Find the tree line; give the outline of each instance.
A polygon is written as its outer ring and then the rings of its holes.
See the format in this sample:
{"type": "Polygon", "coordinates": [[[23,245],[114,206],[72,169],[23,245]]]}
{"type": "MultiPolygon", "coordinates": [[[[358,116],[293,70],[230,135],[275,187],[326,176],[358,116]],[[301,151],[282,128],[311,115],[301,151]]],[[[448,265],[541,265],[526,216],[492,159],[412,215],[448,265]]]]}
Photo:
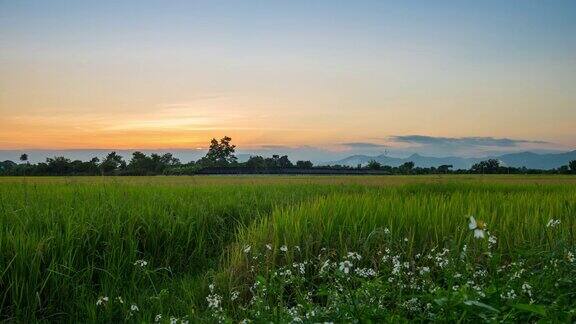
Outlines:
{"type": "Polygon", "coordinates": [[[219,173],[284,173],[304,173],[309,174],[320,173],[333,173],[376,174],[406,175],[431,174],[576,174],[576,160],[568,162],[569,164],[556,169],[547,170],[520,168],[504,166],[497,159],[490,159],[476,163],[469,169],[462,169],[454,170],[452,165],[441,165],[437,167],[424,168],[415,166],[414,162],[408,162],[396,167],[384,165],[376,161],[371,161],[366,165],[359,165],[355,167],[339,165],[314,166],[312,162],[302,160],[292,163],[286,155],[281,156],[275,154],[271,157],[251,156],[246,162],[239,162],[234,154],[236,146],[231,143],[231,138],[226,136],[219,140],[212,139],[208,151],[205,156],[198,160],[184,163],[170,153],[147,155],[139,151],[133,152],[129,162],[115,152],[111,152],[102,160],[96,157],[88,161],[71,160],[62,156],[47,158],[45,162],[33,164],[29,163],[27,154],[22,154],[19,163],[8,160],[0,162],[0,175],[17,176],[27,175],[32,176],[57,175],[59,176],[80,175],[185,175],[219,173]]]}

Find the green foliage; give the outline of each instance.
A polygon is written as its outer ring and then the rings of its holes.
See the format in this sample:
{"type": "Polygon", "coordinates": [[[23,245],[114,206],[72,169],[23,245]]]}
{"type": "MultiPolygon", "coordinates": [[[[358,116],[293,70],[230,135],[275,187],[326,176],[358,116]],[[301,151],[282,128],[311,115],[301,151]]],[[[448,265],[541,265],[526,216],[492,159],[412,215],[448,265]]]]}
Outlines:
{"type": "Polygon", "coordinates": [[[575,243],[576,184],[568,177],[524,177],[481,176],[431,177],[187,177],[0,178],[0,320],[19,322],[53,321],[62,322],[153,322],[159,313],[166,322],[172,317],[192,321],[243,320],[286,322],[297,316],[306,321],[450,321],[573,321],[575,278],[573,258],[575,243]],[[474,239],[465,215],[472,214],[487,223],[487,239],[474,239]],[[351,257],[350,273],[344,273],[340,263],[351,257]],[[402,267],[401,276],[394,274],[396,255],[402,267]],[[328,260],[330,265],[321,276],[320,269],[328,260]],[[423,290],[411,287],[413,277],[416,282],[423,290]],[[360,259],[348,252],[360,253],[360,259]],[[258,281],[258,289],[249,289],[258,281]]]}

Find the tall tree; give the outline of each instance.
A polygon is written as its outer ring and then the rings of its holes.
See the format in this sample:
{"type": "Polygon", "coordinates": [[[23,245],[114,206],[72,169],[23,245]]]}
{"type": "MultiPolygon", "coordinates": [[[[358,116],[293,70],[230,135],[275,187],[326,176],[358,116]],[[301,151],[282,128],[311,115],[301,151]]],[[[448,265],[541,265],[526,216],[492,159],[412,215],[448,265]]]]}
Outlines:
{"type": "Polygon", "coordinates": [[[126,163],[120,155],[119,155],[115,152],[110,152],[106,157],[99,166],[102,175],[112,173],[112,172],[121,170],[126,168],[126,163]]]}
{"type": "Polygon", "coordinates": [[[211,141],[209,149],[207,153],[201,160],[202,164],[209,166],[225,166],[235,162],[238,160],[234,154],[236,146],[231,144],[231,137],[225,136],[219,141],[214,138],[211,141]]]}
{"type": "Polygon", "coordinates": [[[19,159],[22,163],[23,163],[27,162],[29,158],[28,156],[29,155],[25,153],[21,155],[19,159]]]}

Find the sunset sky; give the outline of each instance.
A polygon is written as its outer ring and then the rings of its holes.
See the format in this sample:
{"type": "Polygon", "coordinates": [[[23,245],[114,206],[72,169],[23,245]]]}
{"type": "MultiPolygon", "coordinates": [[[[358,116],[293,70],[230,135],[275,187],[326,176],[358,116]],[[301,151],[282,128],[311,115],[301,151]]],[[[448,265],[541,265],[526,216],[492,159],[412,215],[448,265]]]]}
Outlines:
{"type": "Polygon", "coordinates": [[[188,149],[205,148],[211,137],[231,136],[238,147],[255,150],[280,149],[341,151],[345,152],[419,149],[447,154],[534,149],[567,150],[576,148],[576,1],[158,1],[0,1],[0,150],[52,149],[188,149]]]}

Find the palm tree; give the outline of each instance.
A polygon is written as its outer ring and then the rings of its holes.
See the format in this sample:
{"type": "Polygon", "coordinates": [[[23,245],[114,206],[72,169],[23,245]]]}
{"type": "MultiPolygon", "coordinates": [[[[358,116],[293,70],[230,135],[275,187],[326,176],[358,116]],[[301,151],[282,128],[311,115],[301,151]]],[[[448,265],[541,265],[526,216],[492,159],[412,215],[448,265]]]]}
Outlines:
{"type": "Polygon", "coordinates": [[[28,155],[25,153],[21,155],[19,159],[22,163],[27,162],[28,160],[28,155]]]}

